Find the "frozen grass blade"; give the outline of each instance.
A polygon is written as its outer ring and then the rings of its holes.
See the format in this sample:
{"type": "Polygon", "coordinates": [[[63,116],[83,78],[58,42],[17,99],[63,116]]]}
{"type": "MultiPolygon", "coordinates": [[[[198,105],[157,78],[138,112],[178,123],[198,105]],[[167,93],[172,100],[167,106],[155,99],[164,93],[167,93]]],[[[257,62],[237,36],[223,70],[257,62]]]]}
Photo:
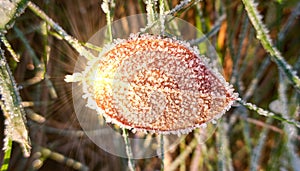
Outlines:
{"type": "Polygon", "coordinates": [[[231,83],[238,85],[236,86],[237,88],[239,93],[241,92],[240,87],[241,89],[240,82],[240,76],[238,67],[240,63],[241,59],[241,52],[246,35],[248,26],[249,25],[248,18],[246,17],[244,17],[241,30],[242,30],[240,34],[239,35],[238,43],[237,52],[235,56],[235,62],[233,68],[232,76],[231,79],[231,83]]]}
{"type": "MultiPolygon", "coordinates": [[[[260,157],[264,155],[262,154],[263,150],[263,147],[266,142],[268,131],[267,127],[266,129],[265,127],[261,133],[260,133],[258,142],[257,146],[253,149],[251,154],[250,169],[252,171],[256,171],[260,168],[258,168],[260,160],[260,157]]],[[[266,122],[269,123],[272,121],[271,117],[270,119],[269,117],[266,122]]]]}
{"type": "Polygon", "coordinates": [[[221,122],[220,127],[220,128],[216,134],[217,138],[217,142],[216,143],[219,150],[218,157],[218,170],[225,171],[233,171],[232,161],[231,154],[229,146],[229,139],[227,135],[229,124],[225,122],[221,122]]]}
{"type": "Polygon", "coordinates": [[[270,59],[269,58],[265,58],[265,60],[264,60],[259,68],[255,78],[252,79],[249,86],[248,87],[243,98],[244,101],[248,101],[248,99],[250,99],[253,95],[257,87],[260,80],[263,76],[266,71],[268,66],[269,66],[270,62],[270,59]]]}
{"type": "Polygon", "coordinates": [[[274,113],[263,109],[259,107],[254,104],[246,102],[240,99],[237,101],[242,105],[249,109],[250,110],[252,110],[256,112],[260,115],[273,118],[280,121],[288,123],[292,125],[294,125],[299,128],[300,128],[300,123],[298,121],[284,117],[284,116],[277,114],[274,113]]]}
{"type": "Polygon", "coordinates": [[[24,109],[21,104],[21,98],[20,98],[16,83],[4,56],[2,49],[0,49],[0,85],[1,103],[1,108],[4,114],[5,118],[5,123],[6,129],[5,135],[7,140],[11,140],[20,143],[24,156],[28,157],[30,154],[30,148],[31,150],[28,134],[27,129],[25,125],[26,122],[24,109]]]}
{"type": "Polygon", "coordinates": [[[173,15],[177,12],[181,10],[187,6],[191,1],[192,0],[182,0],[181,2],[168,12],[168,15],[173,15]]]}
{"type": "Polygon", "coordinates": [[[2,36],[0,37],[2,42],[6,48],[10,53],[13,58],[16,62],[19,62],[20,56],[15,53],[15,52],[8,41],[4,35],[0,35],[2,36]]]}
{"type": "MultiPolygon", "coordinates": [[[[296,170],[300,168],[300,159],[298,155],[295,151],[297,151],[295,146],[293,142],[294,137],[297,135],[297,129],[292,125],[284,124],[284,131],[287,138],[286,146],[290,160],[290,164],[293,169],[296,170]]],[[[289,110],[293,104],[288,102],[288,99],[286,95],[287,93],[287,79],[286,81],[285,76],[281,71],[279,74],[279,89],[278,87],[279,95],[279,101],[281,104],[281,112],[283,116],[288,117],[288,115],[290,112],[289,110]]]]}
{"type": "MultiPolygon", "coordinates": [[[[102,47],[97,46],[93,44],[87,42],[83,43],[84,42],[78,42],[83,46],[84,46],[89,49],[94,50],[98,52],[101,52],[102,51],[102,47]]],[[[53,31],[49,30],[46,31],[52,36],[58,39],[59,40],[63,40],[64,38],[59,34],[53,31]]]]}
{"type": "Polygon", "coordinates": [[[135,166],[134,163],[133,158],[132,160],[133,156],[131,146],[128,136],[128,133],[127,129],[123,128],[123,136],[125,143],[126,152],[128,159],[128,169],[129,167],[130,171],[134,171],[135,166]]]}
{"type": "Polygon", "coordinates": [[[90,60],[95,58],[93,54],[90,52],[83,46],[78,42],[78,40],[71,36],[56,23],[40,9],[34,3],[30,2],[28,4],[28,8],[34,13],[38,16],[43,20],[51,27],[66,41],[81,55],[90,60]]]}
{"type": "Polygon", "coordinates": [[[147,20],[147,26],[149,26],[153,25],[156,20],[156,13],[154,9],[154,4],[153,0],[147,0],[146,3],[147,20]]]}
{"type": "MultiPolygon", "coordinates": [[[[190,4],[191,0],[182,0],[180,4],[176,5],[173,9],[163,12],[165,13],[165,16],[172,16],[177,12],[181,11],[181,10],[185,11],[195,4],[201,0],[194,1],[196,2],[190,4]]],[[[145,33],[146,32],[150,29],[154,27],[158,24],[160,24],[160,20],[154,20],[152,21],[153,18],[157,18],[156,15],[155,11],[154,10],[153,14],[149,15],[149,18],[147,22],[147,26],[140,31],[141,33],[145,33]],[[151,23],[149,23],[149,22],[151,19],[151,23]]],[[[170,17],[165,21],[163,22],[168,22],[173,20],[174,18],[175,17],[170,17]]],[[[171,26],[177,28],[177,25],[176,27],[175,24],[171,26]]],[[[148,10],[147,13],[148,15],[148,10]]],[[[150,6],[152,6],[151,4],[150,6]]],[[[148,4],[148,1],[147,2],[148,4]]]]}
{"type": "Polygon", "coordinates": [[[111,8],[114,8],[115,6],[114,1],[112,0],[104,0],[102,4],[101,3],[101,7],[104,13],[106,14],[107,28],[109,39],[110,43],[113,39],[112,34],[112,26],[111,28],[112,17],[111,8]]]}
{"type": "Polygon", "coordinates": [[[164,0],[159,0],[159,14],[160,26],[161,34],[164,35],[165,29],[165,15],[164,13],[165,9],[164,4],[164,0]]]}
{"type": "Polygon", "coordinates": [[[271,54],[271,56],[274,61],[278,66],[280,70],[282,70],[292,83],[292,85],[296,88],[299,93],[300,90],[300,80],[295,71],[293,71],[291,66],[285,61],[281,54],[273,44],[269,35],[266,27],[263,23],[262,21],[262,17],[259,13],[257,9],[257,4],[253,1],[255,0],[242,0],[245,6],[245,8],[249,17],[249,18],[253,25],[256,30],[257,37],[267,52],[271,54]]]}

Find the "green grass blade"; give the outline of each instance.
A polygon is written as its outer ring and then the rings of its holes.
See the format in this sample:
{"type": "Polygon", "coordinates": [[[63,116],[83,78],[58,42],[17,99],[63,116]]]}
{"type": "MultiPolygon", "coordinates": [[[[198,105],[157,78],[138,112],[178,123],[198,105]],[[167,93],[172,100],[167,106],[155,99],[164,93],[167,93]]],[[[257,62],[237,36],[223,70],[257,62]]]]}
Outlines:
{"type": "Polygon", "coordinates": [[[7,171],[9,166],[10,157],[11,157],[12,144],[12,140],[9,138],[7,137],[3,140],[5,141],[4,144],[4,156],[1,168],[0,167],[0,171],[7,171]]]}

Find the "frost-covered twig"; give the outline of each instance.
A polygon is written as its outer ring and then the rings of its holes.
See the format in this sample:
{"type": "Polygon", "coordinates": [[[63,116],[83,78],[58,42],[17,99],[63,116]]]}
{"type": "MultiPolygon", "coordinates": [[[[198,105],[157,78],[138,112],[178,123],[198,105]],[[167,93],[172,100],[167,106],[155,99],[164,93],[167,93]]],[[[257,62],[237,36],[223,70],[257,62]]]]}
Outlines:
{"type": "Polygon", "coordinates": [[[269,111],[263,109],[259,107],[254,104],[246,102],[240,99],[238,100],[237,100],[240,104],[246,107],[247,109],[252,110],[256,112],[260,115],[273,118],[277,120],[278,120],[294,125],[299,128],[300,128],[300,122],[297,121],[292,119],[287,118],[278,114],[273,113],[269,111]]]}
{"type": "Polygon", "coordinates": [[[257,37],[260,41],[266,51],[270,53],[272,58],[274,61],[278,66],[280,70],[282,70],[292,83],[292,85],[296,88],[299,93],[300,90],[300,80],[295,71],[293,71],[291,66],[285,61],[281,54],[278,50],[273,44],[269,35],[266,27],[263,23],[262,21],[262,17],[259,13],[257,9],[257,4],[253,1],[255,0],[242,0],[245,6],[245,8],[249,17],[250,21],[251,21],[256,31],[257,37]]]}

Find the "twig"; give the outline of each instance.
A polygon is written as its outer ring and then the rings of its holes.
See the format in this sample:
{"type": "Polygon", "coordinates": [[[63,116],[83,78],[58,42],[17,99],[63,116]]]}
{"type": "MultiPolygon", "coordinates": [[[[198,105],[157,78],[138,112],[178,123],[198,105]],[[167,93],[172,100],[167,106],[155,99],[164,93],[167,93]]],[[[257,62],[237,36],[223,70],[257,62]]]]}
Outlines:
{"type": "Polygon", "coordinates": [[[252,110],[256,112],[260,115],[273,118],[277,120],[281,121],[294,125],[299,128],[300,128],[300,123],[298,121],[291,119],[289,119],[285,117],[263,109],[259,107],[258,107],[254,104],[246,102],[240,99],[238,100],[237,100],[240,104],[244,106],[250,110],[252,110]]]}

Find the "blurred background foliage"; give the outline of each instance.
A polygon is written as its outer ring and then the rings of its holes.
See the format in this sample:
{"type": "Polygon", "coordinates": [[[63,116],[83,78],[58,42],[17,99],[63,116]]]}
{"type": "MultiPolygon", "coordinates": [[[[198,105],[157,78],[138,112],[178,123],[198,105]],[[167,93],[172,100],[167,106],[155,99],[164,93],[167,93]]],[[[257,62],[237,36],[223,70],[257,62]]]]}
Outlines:
{"type": "MultiPolygon", "coordinates": [[[[187,136],[175,149],[165,154],[165,170],[189,170],[193,171],[202,170],[300,170],[299,147],[300,137],[299,127],[294,126],[300,118],[299,99],[299,92],[271,60],[270,56],[256,37],[257,33],[250,21],[246,12],[244,4],[239,0],[220,0],[212,1],[206,0],[198,1],[192,0],[177,11],[173,15],[186,20],[207,35],[219,54],[225,78],[232,83],[242,99],[286,118],[294,119],[294,124],[259,115],[238,104],[225,114],[212,137],[205,144],[198,144],[193,133],[187,136]]],[[[28,131],[30,136],[32,148],[31,155],[27,158],[23,157],[22,152],[18,144],[13,143],[12,153],[9,162],[9,169],[14,171],[37,170],[45,171],[60,170],[127,170],[127,160],[107,153],[95,145],[82,131],[73,109],[71,84],[64,83],[64,75],[73,73],[74,66],[79,54],[66,41],[62,40],[60,35],[43,20],[27,8],[22,15],[15,18],[13,27],[6,30],[5,36],[15,52],[19,62],[15,60],[7,48],[2,42],[1,47],[18,86],[23,106],[26,112],[28,131]]],[[[296,0],[274,0],[266,1],[260,0],[257,7],[267,28],[274,44],[282,54],[287,62],[300,74],[300,2],[296,0]]],[[[38,0],[33,2],[68,33],[84,44],[93,34],[106,24],[106,17],[100,6],[102,2],[98,0],[38,0]]],[[[146,12],[146,6],[143,0],[115,0],[115,9],[111,11],[113,20],[132,15],[146,12]]],[[[156,157],[147,159],[136,160],[136,170],[159,170],[161,166],[161,158],[156,157]]],[[[4,124],[5,116],[0,114],[0,139],[4,140],[4,124]]],[[[163,1],[171,10],[181,2],[177,0],[163,1]]],[[[0,159],[4,158],[4,151],[0,152],[0,159]]],[[[0,141],[0,149],[4,143],[0,141]]]]}

